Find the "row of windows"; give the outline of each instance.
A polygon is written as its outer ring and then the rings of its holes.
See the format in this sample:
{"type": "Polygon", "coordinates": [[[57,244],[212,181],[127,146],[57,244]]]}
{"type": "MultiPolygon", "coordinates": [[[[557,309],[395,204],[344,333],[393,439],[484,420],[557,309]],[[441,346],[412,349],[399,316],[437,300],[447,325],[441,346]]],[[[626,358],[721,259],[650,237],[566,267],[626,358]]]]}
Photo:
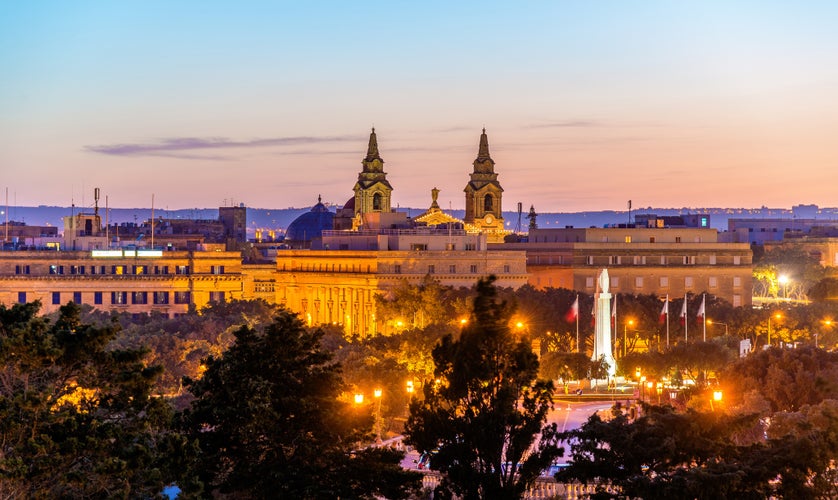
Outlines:
{"type": "MultiPolygon", "coordinates": [[[[654,263],[656,259],[649,256],[622,256],[608,256],[608,265],[621,265],[625,264],[640,265],[645,265],[654,263]]],[[[697,256],[693,255],[675,256],[669,256],[661,255],[658,261],[660,265],[697,265],[697,256]]],[[[717,265],[717,256],[710,254],[707,259],[707,265],[717,265]]],[[[586,256],[586,265],[595,265],[595,256],[586,256]]],[[[733,258],[733,265],[741,265],[741,256],[735,255],[733,258]]],[[[558,263],[562,263],[560,255],[558,263]]]]}
{"type": "MultiPolygon", "coordinates": [[[[185,291],[170,292],[166,291],[148,292],[144,291],[130,292],[125,291],[105,292],[98,291],[92,293],[93,297],[92,305],[103,305],[105,298],[109,295],[111,305],[147,304],[166,305],[172,300],[174,304],[188,304],[192,302],[191,292],[185,291]]],[[[80,304],[85,303],[82,292],[51,292],[51,301],[52,305],[60,305],[64,301],[69,301],[71,295],[73,303],[80,304]]],[[[210,292],[210,301],[224,302],[224,292],[210,292]]],[[[27,303],[27,292],[18,292],[18,303],[27,303]]]]}
{"type": "MultiPolygon", "coordinates": [[[[88,266],[80,265],[50,265],[48,271],[49,275],[103,275],[107,274],[116,275],[166,275],[170,274],[170,265],[161,265],[92,265],[88,266]]],[[[187,265],[171,266],[174,274],[185,275],[191,274],[191,268],[187,265]]],[[[22,275],[27,275],[31,274],[31,269],[29,265],[17,265],[15,268],[15,274],[22,275]]],[[[224,266],[212,266],[212,274],[223,274],[224,270],[224,266]]]]}
{"type": "MultiPolygon", "coordinates": [[[[475,275],[478,271],[478,266],[472,263],[469,267],[469,272],[475,275]]],[[[448,270],[449,274],[456,274],[457,270],[457,266],[453,264],[448,266],[448,270]]],[[[428,274],[436,274],[436,266],[432,264],[428,266],[428,274]]],[[[397,274],[401,274],[401,265],[396,264],[393,271],[397,274]]],[[[503,273],[510,273],[510,265],[503,265],[503,273]]]]}
{"type": "MultiPolygon", "coordinates": [[[[104,265],[50,265],[47,272],[51,275],[103,275],[107,274],[116,275],[168,275],[171,271],[178,275],[188,275],[192,273],[192,269],[187,265],[167,266],[169,265],[112,265],[108,266],[104,265]]],[[[15,274],[20,275],[31,275],[31,265],[15,265],[15,274]]],[[[225,266],[221,265],[210,266],[210,273],[216,275],[225,274],[225,266]]]]}
{"type": "MultiPolygon", "coordinates": [[[[663,276],[658,278],[658,288],[668,288],[670,285],[670,278],[663,276]]],[[[633,278],[635,288],[643,288],[647,282],[644,277],[639,276],[633,278]]],[[[712,289],[718,287],[718,278],[714,276],[710,276],[707,282],[708,287],[712,289]]],[[[693,277],[684,277],[684,287],[688,289],[695,286],[693,277]]],[[[620,277],[612,276],[610,279],[610,287],[615,288],[620,287],[620,277]]],[[[732,282],[734,288],[738,288],[742,286],[742,281],[740,276],[734,276],[732,282]]],[[[595,277],[586,277],[586,288],[593,288],[595,283],[595,277]]]]}

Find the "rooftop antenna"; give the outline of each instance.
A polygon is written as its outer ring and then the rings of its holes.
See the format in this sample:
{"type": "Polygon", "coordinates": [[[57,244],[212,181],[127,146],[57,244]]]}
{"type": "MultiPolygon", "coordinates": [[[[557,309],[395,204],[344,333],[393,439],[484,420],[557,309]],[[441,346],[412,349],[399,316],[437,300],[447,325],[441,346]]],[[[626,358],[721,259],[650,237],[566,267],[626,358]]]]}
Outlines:
{"type": "Polygon", "coordinates": [[[521,232],[522,214],[522,202],[518,202],[517,205],[517,221],[515,229],[516,234],[521,232]]]}
{"type": "Polygon", "coordinates": [[[98,187],[94,189],[94,216],[98,216],[98,204],[100,196],[100,190],[98,187]]]}
{"type": "Polygon", "coordinates": [[[627,204],[628,210],[628,221],[627,223],[630,227],[631,223],[631,217],[632,201],[630,200],[629,199],[627,204]]]}

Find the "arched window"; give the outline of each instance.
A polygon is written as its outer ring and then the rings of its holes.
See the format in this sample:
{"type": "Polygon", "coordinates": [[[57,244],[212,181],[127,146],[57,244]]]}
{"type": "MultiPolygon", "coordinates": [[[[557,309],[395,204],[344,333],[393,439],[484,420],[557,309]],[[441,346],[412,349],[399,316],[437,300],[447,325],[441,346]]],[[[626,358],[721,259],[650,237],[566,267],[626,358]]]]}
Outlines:
{"type": "Polygon", "coordinates": [[[382,195],[379,193],[374,193],[373,198],[373,210],[379,211],[383,208],[381,206],[382,204],[382,195]]]}
{"type": "Polygon", "coordinates": [[[486,194],[484,198],[484,211],[487,212],[492,212],[493,210],[493,198],[491,194],[486,194]]]}

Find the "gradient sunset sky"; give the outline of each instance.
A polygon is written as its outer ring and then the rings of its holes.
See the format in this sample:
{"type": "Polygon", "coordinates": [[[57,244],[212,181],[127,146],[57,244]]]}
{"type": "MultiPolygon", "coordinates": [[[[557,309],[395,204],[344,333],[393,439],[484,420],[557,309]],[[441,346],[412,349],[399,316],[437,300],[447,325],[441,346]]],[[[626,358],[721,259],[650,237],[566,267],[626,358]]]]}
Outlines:
{"type": "Polygon", "coordinates": [[[233,202],[261,208],[310,207],[321,194],[326,201],[343,204],[351,196],[371,127],[375,126],[395,206],[428,207],[432,187],[440,188],[439,205],[461,209],[482,126],[486,128],[508,211],[519,201],[540,211],[623,210],[630,198],[636,207],[788,207],[800,203],[838,206],[838,2],[707,1],[377,2],[74,1],[5,1],[0,6],[0,189],[8,188],[11,205],[93,205],[93,187],[100,187],[112,207],[150,206],[152,193],[159,208],[215,207],[233,202]]]}

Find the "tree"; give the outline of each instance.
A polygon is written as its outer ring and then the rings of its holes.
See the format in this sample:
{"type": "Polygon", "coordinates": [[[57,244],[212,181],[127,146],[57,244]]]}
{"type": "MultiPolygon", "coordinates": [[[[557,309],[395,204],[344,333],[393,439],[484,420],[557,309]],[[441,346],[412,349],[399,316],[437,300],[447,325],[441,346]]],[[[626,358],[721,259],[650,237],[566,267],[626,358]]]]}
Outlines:
{"type": "Polygon", "coordinates": [[[433,350],[435,381],[424,385],[424,400],[413,400],[405,432],[407,442],[424,451],[434,451],[429,468],[443,472],[439,494],[459,496],[464,499],[491,498],[498,499],[519,498],[560,452],[555,424],[544,426],[547,413],[552,405],[553,383],[537,379],[538,360],[527,341],[513,337],[509,325],[514,309],[508,302],[499,300],[493,277],[478,281],[471,317],[457,341],[449,334],[433,350]]]}
{"type": "Polygon", "coordinates": [[[394,498],[404,497],[419,483],[419,476],[401,469],[399,462],[404,453],[384,448],[355,449],[358,442],[370,438],[371,419],[368,413],[360,412],[339,398],[344,389],[339,366],[331,361],[331,355],[320,346],[321,331],[309,331],[294,313],[281,309],[271,323],[263,327],[245,325],[234,332],[235,343],[218,359],[211,357],[205,360],[206,371],[200,379],[185,383],[196,399],[182,417],[185,428],[199,442],[202,453],[197,472],[213,493],[260,498],[372,498],[378,495],[394,498]]]}
{"type": "Polygon", "coordinates": [[[144,351],[108,347],[120,327],[114,323],[98,326],[81,323],[79,306],[72,303],[62,306],[54,323],[38,315],[40,302],[5,307],[0,304],[0,498],[154,497],[171,481],[189,482],[182,472],[192,450],[183,437],[172,430],[172,413],[166,401],[151,396],[152,386],[161,369],[143,365],[144,351]]]}
{"type": "MultiPolygon", "coordinates": [[[[620,413],[606,423],[596,413],[579,429],[563,433],[562,437],[571,441],[572,459],[569,467],[556,474],[558,481],[578,480],[587,483],[609,483],[619,488],[619,495],[609,495],[604,492],[599,497],[623,498],[628,497],[680,499],[754,498],[834,498],[835,487],[828,480],[834,473],[830,465],[835,449],[836,416],[830,412],[829,433],[806,432],[797,436],[790,434],[756,443],[737,445],[734,435],[753,426],[757,419],[756,415],[733,416],[717,412],[698,412],[676,413],[672,408],[646,405],[643,416],[632,422],[620,413]]],[[[800,425],[799,428],[811,429],[811,425],[800,425]]]]}

